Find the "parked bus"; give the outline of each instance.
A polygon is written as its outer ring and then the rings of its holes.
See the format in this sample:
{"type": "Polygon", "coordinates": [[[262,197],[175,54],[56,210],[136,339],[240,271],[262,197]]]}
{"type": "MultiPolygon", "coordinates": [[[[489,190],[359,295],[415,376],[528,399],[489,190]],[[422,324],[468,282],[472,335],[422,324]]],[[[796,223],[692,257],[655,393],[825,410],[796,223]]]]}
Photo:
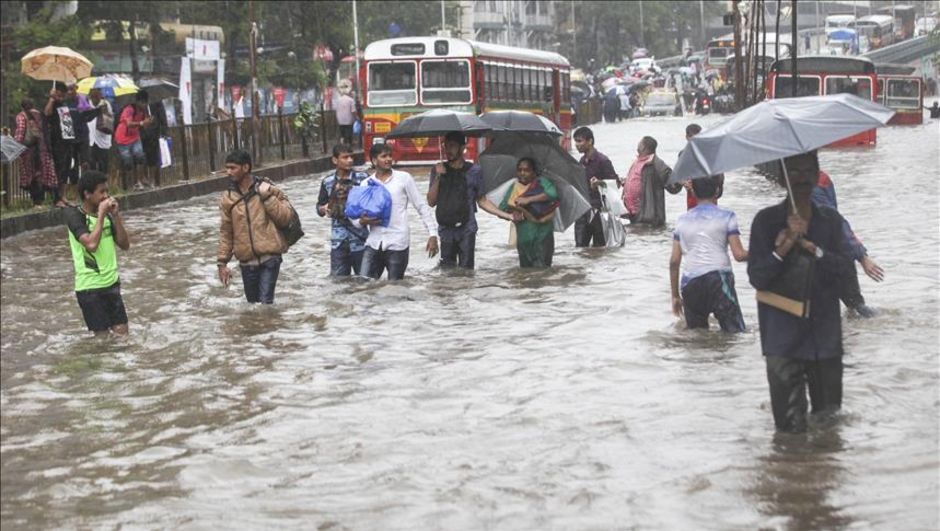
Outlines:
{"type": "Polygon", "coordinates": [[[878,10],[879,14],[890,16],[894,19],[894,28],[895,42],[897,42],[911,38],[914,34],[916,14],[915,7],[910,5],[898,5],[893,7],[891,6],[884,7],[878,10]]]}
{"type": "MultiPolygon", "coordinates": [[[[724,80],[729,77],[728,66],[735,54],[733,34],[728,34],[712,40],[706,45],[704,71],[717,70],[724,80]]],[[[790,36],[781,34],[779,41],[780,53],[779,58],[790,57],[790,36]]],[[[768,55],[773,55],[778,41],[778,35],[774,33],[766,33],[766,49],[768,55]]],[[[763,52],[764,35],[760,34],[758,38],[758,55],[763,52]]],[[[747,46],[746,42],[742,42],[742,54],[746,52],[747,46]]]]}
{"type": "Polygon", "coordinates": [[[878,91],[877,102],[897,112],[888,123],[892,125],[915,125],[923,123],[923,79],[913,74],[917,67],[905,65],[880,64],[875,66],[878,79],[878,91]]]}
{"type": "Polygon", "coordinates": [[[861,36],[866,36],[868,44],[868,50],[873,50],[893,44],[894,40],[894,18],[889,15],[869,15],[858,19],[855,23],[855,28],[861,36]]]}
{"type": "MultiPolygon", "coordinates": [[[[877,77],[874,64],[870,60],[856,57],[830,56],[798,57],[797,97],[844,93],[850,93],[867,100],[877,102],[877,77]]],[[[787,98],[792,97],[793,80],[791,75],[793,62],[789,59],[783,59],[775,62],[771,67],[767,82],[767,98],[787,98]]],[[[876,144],[876,130],[872,129],[831,144],[830,146],[871,145],[876,144]]]]}
{"type": "MultiPolygon", "coordinates": [[[[478,114],[494,110],[522,110],[540,114],[550,119],[564,132],[563,145],[569,148],[572,119],[570,104],[570,64],[564,57],[556,53],[450,38],[426,37],[410,37],[383,40],[371,43],[365,48],[361,77],[364,89],[364,147],[367,153],[373,144],[385,142],[392,146],[394,159],[400,164],[427,164],[440,160],[440,138],[388,139],[384,138],[399,122],[408,116],[436,108],[444,108],[478,114]]],[[[483,140],[469,139],[466,157],[475,161],[483,147],[483,140]]]]}

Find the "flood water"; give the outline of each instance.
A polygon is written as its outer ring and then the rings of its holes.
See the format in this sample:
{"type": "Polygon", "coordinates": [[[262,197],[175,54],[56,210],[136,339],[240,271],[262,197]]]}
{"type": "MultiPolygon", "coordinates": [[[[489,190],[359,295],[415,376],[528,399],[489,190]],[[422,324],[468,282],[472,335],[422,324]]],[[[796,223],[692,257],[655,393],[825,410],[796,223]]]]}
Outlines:
{"type": "MultiPolygon", "coordinates": [[[[814,427],[807,436],[775,437],[757,327],[756,305],[743,263],[734,266],[748,332],[734,337],[682,330],[670,311],[668,265],[670,230],[629,232],[626,248],[611,250],[575,250],[572,232],[556,236],[556,267],[548,271],[520,271],[503,222],[481,212],[474,276],[446,275],[422,253],[427,234],[412,213],[412,250],[408,278],[400,283],[328,280],[328,224],[313,211],[320,175],[293,179],[283,186],[301,213],[307,235],[284,259],[274,308],[244,304],[238,276],[226,291],[216,280],[217,196],[125,213],[133,247],[120,255],[121,280],[132,333],[126,340],[89,338],[72,290],[73,274],[64,226],[1,241],[2,347],[0,389],[3,529],[653,529],[937,529],[938,523],[940,240],[938,123],[880,129],[877,148],[823,151],[820,160],[837,185],[840,207],[888,276],[881,285],[862,276],[863,293],[881,315],[869,321],[845,315],[845,394],[843,414],[835,425],[814,427]]],[[[597,146],[624,176],[643,134],[659,139],[659,155],[672,165],[684,142],[686,119],[669,118],[596,125],[597,146]]],[[[782,199],[783,192],[749,169],[728,174],[722,205],[737,211],[745,243],[755,212],[782,199]]],[[[666,196],[669,226],[685,208],[684,196],[666,196]]],[[[699,119],[706,127],[721,117],[699,119]]]]}

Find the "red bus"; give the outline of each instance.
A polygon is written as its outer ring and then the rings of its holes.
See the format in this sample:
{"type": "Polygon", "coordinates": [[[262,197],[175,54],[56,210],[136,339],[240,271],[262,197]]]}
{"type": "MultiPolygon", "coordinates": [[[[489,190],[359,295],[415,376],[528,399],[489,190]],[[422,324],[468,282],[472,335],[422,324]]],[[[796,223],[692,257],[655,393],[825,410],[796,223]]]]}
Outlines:
{"type": "Polygon", "coordinates": [[[924,87],[922,78],[912,75],[917,67],[905,65],[879,64],[876,68],[878,79],[878,94],[877,101],[896,112],[888,123],[892,125],[917,125],[923,123],[923,101],[924,87]]]}
{"type": "MultiPolygon", "coordinates": [[[[798,77],[797,82],[797,96],[810,96],[843,93],[850,93],[867,100],[877,102],[877,76],[874,65],[870,60],[856,57],[834,56],[810,56],[797,58],[798,77]]],[[[792,97],[793,80],[791,75],[792,69],[792,59],[782,59],[773,63],[768,77],[766,90],[768,98],[787,98],[792,97]]],[[[829,147],[863,145],[874,145],[876,141],[876,130],[872,129],[833,143],[829,147]]]]}
{"type": "MultiPolygon", "coordinates": [[[[556,53],[444,37],[408,37],[383,40],[371,43],[366,47],[360,77],[363,86],[364,148],[367,153],[373,144],[386,142],[385,135],[407,116],[436,108],[444,108],[478,114],[493,110],[522,110],[540,114],[550,119],[564,132],[563,145],[569,148],[572,119],[570,100],[570,65],[564,57],[556,53]]],[[[440,138],[416,138],[412,139],[389,139],[396,162],[403,165],[430,164],[440,160],[440,138]]],[[[466,157],[475,161],[484,147],[482,139],[469,139],[466,157]]]]}

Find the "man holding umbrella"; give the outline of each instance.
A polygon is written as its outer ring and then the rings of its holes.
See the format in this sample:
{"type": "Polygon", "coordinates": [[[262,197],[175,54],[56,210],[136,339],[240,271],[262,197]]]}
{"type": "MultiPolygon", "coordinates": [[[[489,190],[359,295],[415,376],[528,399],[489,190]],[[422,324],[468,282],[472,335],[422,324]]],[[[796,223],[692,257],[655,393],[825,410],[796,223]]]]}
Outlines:
{"type": "Polygon", "coordinates": [[[446,162],[437,164],[431,171],[429,188],[427,199],[429,205],[436,208],[435,214],[437,219],[441,250],[441,267],[452,267],[457,266],[464,269],[474,270],[475,240],[478,227],[475,217],[476,206],[489,213],[507,220],[512,220],[512,215],[502,211],[485,196],[483,177],[480,166],[464,160],[466,136],[457,130],[445,134],[443,146],[446,162]]]}

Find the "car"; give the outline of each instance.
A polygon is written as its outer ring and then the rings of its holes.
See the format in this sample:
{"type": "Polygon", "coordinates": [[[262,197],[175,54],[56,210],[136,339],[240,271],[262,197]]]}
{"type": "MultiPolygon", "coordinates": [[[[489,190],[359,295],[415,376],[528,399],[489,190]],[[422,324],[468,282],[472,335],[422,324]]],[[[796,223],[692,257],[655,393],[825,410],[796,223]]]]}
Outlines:
{"type": "Polygon", "coordinates": [[[644,57],[642,58],[634,59],[630,66],[630,72],[635,73],[641,71],[658,72],[659,68],[654,58],[644,57]]]}
{"type": "Polygon", "coordinates": [[[682,109],[678,95],[675,91],[663,90],[659,90],[648,93],[642,109],[643,116],[655,116],[659,115],[664,116],[682,116],[682,109]]]}

